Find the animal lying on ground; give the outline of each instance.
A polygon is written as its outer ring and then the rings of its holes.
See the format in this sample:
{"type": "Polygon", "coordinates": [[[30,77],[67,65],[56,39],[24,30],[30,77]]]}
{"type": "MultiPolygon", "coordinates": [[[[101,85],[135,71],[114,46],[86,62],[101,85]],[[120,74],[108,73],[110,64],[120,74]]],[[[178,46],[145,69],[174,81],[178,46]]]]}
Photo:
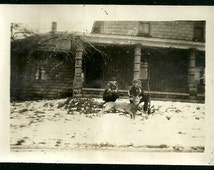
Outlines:
{"type": "Polygon", "coordinates": [[[108,102],[105,104],[103,109],[99,112],[97,113],[100,117],[100,115],[106,113],[104,112],[115,111],[120,111],[130,114],[131,118],[131,119],[135,119],[135,117],[136,113],[139,108],[139,100],[138,98],[134,98],[133,101],[133,103],[127,103],[123,102],[123,103],[112,102],[108,102]]]}

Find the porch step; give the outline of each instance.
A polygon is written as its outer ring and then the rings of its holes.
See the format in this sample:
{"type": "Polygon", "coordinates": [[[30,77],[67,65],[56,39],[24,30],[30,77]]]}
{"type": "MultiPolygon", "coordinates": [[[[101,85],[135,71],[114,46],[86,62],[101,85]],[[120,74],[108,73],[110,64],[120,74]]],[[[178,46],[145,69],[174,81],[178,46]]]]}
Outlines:
{"type": "MultiPolygon", "coordinates": [[[[205,101],[205,95],[203,94],[198,94],[197,97],[194,98],[190,97],[188,93],[169,92],[168,92],[150,91],[150,95],[152,99],[153,100],[170,101],[176,101],[187,102],[200,103],[204,103],[205,101]]],[[[101,98],[103,94],[104,90],[105,89],[97,88],[83,88],[83,89],[82,93],[83,97],[90,97],[92,98],[99,97],[101,98]]],[[[119,93],[121,98],[128,98],[128,90],[120,90],[119,93]]],[[[144,92],[148,94],[148,91],[146,91],[144,92]]]]}

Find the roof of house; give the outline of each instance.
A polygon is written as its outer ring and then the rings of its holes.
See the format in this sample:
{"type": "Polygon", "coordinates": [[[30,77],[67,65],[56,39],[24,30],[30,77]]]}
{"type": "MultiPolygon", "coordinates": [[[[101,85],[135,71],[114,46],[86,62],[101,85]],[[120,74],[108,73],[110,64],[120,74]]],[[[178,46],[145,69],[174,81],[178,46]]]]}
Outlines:
{"type": "MultiPolygon", "coordinates": [[[[96,45],[140,45],[146,47],[154,47],[167,48],[188,49],[193,48],[197,49],[201,51],[205,51],[205,44],[204,42],[200,42],[181,40],[163,38],[147,37],[143,36],[123,35],[117,35],[97,33],[84,34],[80,33],[68,32],[49,32],[49,33],[32,36],[18,41],[19,46],[17,47],[24,48],[31,48],[39,50],[47,51],[66,52],[72,52],[76,47],[77,43],[81,41],[85,43],[96,45]]],[[[14,45],[11,46],[14,47],[14,45]]]]}

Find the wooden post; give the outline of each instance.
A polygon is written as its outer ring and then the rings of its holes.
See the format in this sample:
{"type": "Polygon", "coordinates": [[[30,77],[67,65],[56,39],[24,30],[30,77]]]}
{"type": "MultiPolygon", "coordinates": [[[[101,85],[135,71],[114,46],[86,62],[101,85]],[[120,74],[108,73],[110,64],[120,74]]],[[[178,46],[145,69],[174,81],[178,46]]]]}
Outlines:
{"type": "Polygon", "coordinates": [[[134,68],[133,73],[134,71],[133,79],[140,80],[140,76],[141,66],[141,49],[140,45],[138,45],[135,47],[134,60],[134,68]]]}
{"type": "Polygon", "coordinates": [[[196,49],[190,49],[189,63],[188,76],[188,82],[189,94],[191,98],[196,98],[197,94],[197,83],[195,79],[195,69],[196,65],[195,67],[196,55],[196,49]]]}
{"type": "Polygon", "coordinates": [[[81,97],[82,95],[82,88],[83,84],[82,75],[82,62],[83,48],[83,44],[82,42],[78,42],[77,45],[75,60],[75,70],[74,74],[73,91],[73,96],[76,97],[81,97]]]}

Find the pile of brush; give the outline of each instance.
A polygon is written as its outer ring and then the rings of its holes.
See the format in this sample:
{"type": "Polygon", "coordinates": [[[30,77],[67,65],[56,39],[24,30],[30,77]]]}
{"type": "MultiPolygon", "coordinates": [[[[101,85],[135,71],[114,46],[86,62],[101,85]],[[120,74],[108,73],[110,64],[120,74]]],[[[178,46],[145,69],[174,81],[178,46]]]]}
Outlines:
{"type": "Polygon", "coordinates": [[[65,102],[59,103],[58,108],[63,108],[67,110],[68,112],[68,114],[73,114],[77,113],[82,114],[91,114],[99,112],[102,109],[103,105],[103,104],[98,102],[93,99],[89,98],[68,98],[65,102]]]}

